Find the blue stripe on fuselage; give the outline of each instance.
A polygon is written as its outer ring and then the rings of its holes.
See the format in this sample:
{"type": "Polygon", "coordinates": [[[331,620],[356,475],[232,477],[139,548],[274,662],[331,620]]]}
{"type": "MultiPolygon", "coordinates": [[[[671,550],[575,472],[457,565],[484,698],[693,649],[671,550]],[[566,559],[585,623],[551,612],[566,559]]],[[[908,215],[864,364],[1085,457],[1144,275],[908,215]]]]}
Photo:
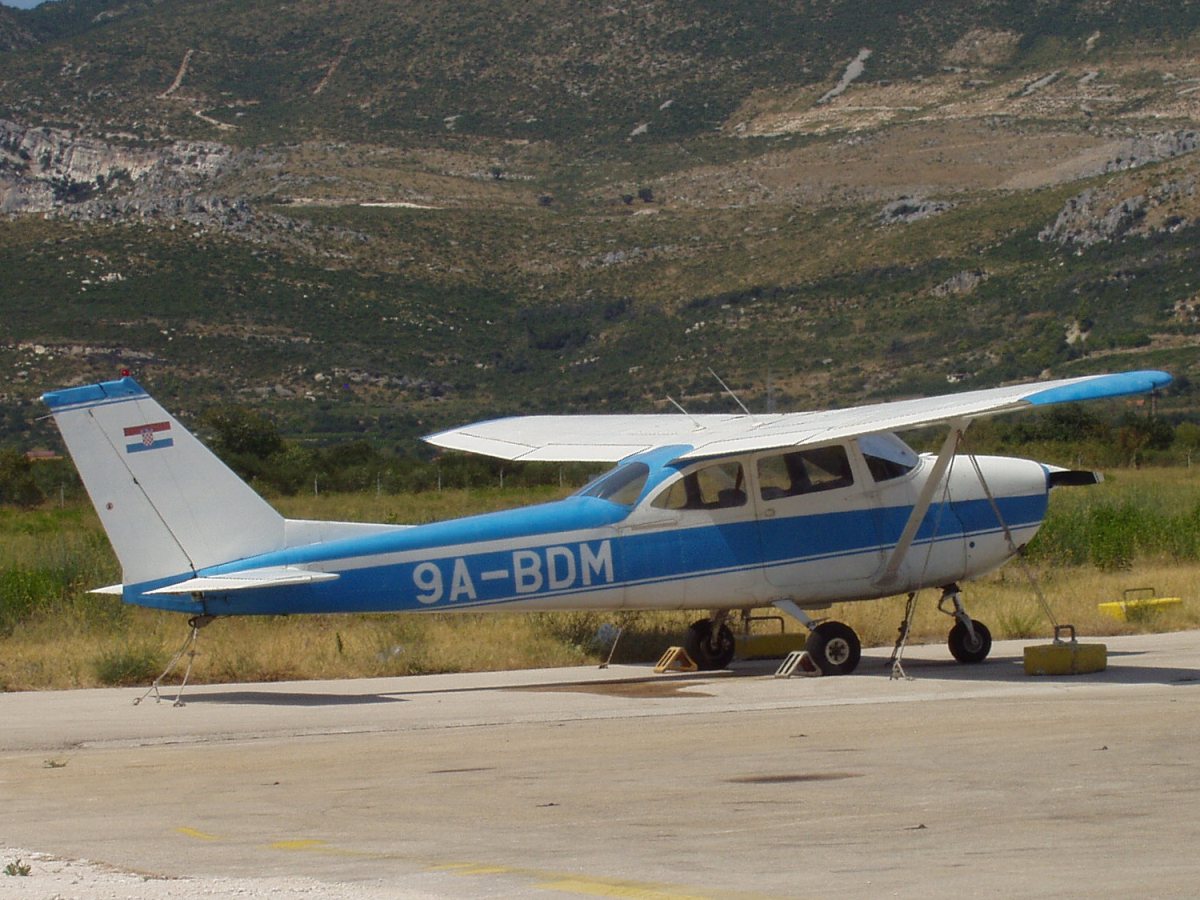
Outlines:
{"type": "MultiPolygon", "coordinates": [[[[897,541],[912,507],[862,510],[621,535],[616,527],[629,510],[601,500],[575,497],[551,504],[422,526],[265,555],[203,571],[204,576],[266,566],[320,564],[341,574],[337,581],[232,592],[206,597],[205,610],[217,614],[261,614],[461,609],[564,596],[765,568],[807,563],[891,549],[897,541]],[[512,539],[531,545],[527,549],[469,552],[472,544],[512,539]],[[401,555],[409,559],[369,564],[369,558],[401,555]],[[341,568],[339,561],[365,561],[361,568],[341,568]],[[547,537],[544,543],[523,539],[547,537]]],[[[1002,529],[989,500],[972,500],[932,506],[918,529],[917,545],[997,532],[1002,529]]],[[[1046,509],[1045,493],[997,499],[1010,529],[1040,524],[1046,509]]],[[[171,609],[198,612],[197,602],[177,597],[153,596],[131,589],[131,601],[171,609]]],[[[144,591],[167,582],[137,587],[144,591]]]]}

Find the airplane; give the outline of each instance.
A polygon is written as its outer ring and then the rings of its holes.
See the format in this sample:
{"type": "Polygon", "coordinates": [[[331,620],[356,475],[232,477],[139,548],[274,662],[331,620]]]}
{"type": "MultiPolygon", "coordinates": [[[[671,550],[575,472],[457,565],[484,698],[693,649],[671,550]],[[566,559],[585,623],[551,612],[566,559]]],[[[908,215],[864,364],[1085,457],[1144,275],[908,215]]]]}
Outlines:
{"type": "Polygon", "coordinates": [[[1100,476],[1028,460],[957,453],[972,420],[1063,403],[1154,392],[1172,380],[1165,371],[1136,371],[1047,381],[840,409],[789,413],[527,416],[486,421],[428,435],[433,446],[512,460],[611,463],[614,467],[564,500],[417,526],[285,519],[159,405],[132,377],[43,394],[121,565],[123,583],[98,590],[137,605],[187,613],[194,634],[215,617],[315,613],[594,610],[704,610],[683,638],[685,650],[702,671],[728,667],[736,649],[729,614],[771,606],[798,619],[808,631],[806,651],[822,675],[848,675],[859,663],[862,641],[849,625],[819,617],[831,605],[941,588],[940,608],[954,617],[947,643],[955,660],[981,663],[992,648],[988,627],[966,613],[958,583],[977,578],[1018,555],[1042,524],[1052,488],[1095,483],[1100,476]],[[947,427],[938,453],[917,454],[895,432],[936,425],[947,427]]]}

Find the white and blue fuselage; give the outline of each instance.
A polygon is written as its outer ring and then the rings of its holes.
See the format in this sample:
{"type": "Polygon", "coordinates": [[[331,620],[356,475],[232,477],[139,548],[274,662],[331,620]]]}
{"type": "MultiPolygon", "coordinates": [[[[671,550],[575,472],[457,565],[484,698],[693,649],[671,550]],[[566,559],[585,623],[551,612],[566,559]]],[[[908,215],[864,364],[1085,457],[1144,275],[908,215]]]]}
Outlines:
{"type": "Polygon", "coordinates": [[[654,500],[705,463],[673,464],[684,448],[672,446],[629,458],[605,477],[615,481],[635,469],[641,486],[631,498],[588,489],[563,500],[521,509],[347,537],[273,551],[196,571],[201,577],[283,567],[338,576],[334,579],[226,592],[206,591],[200,596],[148,593],[193,574],[187,571],[123,588],[126,602],[207,615],[405,611],[604,609],[749,608],[788,598],[803,606],[821,608],[833,601],[865,599],[971,578],[998,566],[1011,556],[1010,537],[1018,545],[1028,542],[1044,519],[1049,488],[1047,468],[1023,459],[979,458],[996,500],[989,501],[970,465],[952,466],[943,497],[928,508],[897,580],[879,582],[885,561],[895,547],[932,460],[920,457],[907,473],[876,483],[854,440],[842,444],[851,467],[850,483],[821,492],[771,499],[756,481],[756,455],[721,460],[740,464],[746,479],[739,505],[699,509],[662,509],[654,500]]]}

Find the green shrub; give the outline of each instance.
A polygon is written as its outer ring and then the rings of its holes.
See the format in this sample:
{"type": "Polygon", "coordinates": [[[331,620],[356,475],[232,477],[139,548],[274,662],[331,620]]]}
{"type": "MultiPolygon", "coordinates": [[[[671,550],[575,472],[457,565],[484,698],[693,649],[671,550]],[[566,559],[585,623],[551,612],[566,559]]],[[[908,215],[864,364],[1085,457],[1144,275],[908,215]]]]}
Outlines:
{"type": "Polygon", "coordinates": [[[31,872],[31,867],[19,858],[12,862],[8,863],[4,869],[4,874],[8,876],[29,876],[31,872]]]}
{"type": "Polygon", "coordinates": [[[14,567],[0,572],[0,636],[10,636],[16,627],[61,599],[64,585],[59,573],[47,568],[14,567]]]}
{"type": "Polygon", "coordinates": [[[122,686],[145,684],[154,680],[164,668],[165,662],[160,649],[146,644],[128,644],[105,652],[95,659],[94,666],[98,680],[105,685],[122,686]]]}

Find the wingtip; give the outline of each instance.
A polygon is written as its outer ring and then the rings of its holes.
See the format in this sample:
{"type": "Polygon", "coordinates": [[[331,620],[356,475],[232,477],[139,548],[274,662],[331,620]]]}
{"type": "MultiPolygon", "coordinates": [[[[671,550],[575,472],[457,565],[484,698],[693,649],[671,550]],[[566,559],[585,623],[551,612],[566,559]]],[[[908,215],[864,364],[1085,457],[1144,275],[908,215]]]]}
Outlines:
{"type": "Polygon", "coordinates": [[[1128,372],[1097,375],[1078,379],[1028,395],[1025,400],[1029,405],[1040,406],[1068,402],[1118,397],[1150,393],[1171,383],[1172,377],[1169,373],[1159,370],[1142,370],[1128,372]]]}

